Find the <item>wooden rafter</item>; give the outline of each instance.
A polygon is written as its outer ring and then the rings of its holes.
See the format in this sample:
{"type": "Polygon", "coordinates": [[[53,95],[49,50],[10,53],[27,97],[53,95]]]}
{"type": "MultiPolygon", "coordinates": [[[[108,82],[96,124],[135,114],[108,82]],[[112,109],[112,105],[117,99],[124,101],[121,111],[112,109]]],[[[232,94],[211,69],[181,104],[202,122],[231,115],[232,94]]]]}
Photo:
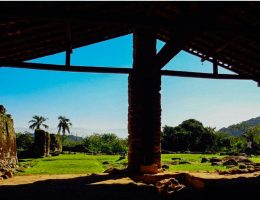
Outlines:
{"type": "Polygon", "coordinates": [[[182,7],[183,14],[181,14],[180,18],[182,19],[175,25],[174,29],[176,29],[175,34],[170,40],[166,42],[165,46],[159,51],[157,58],[158,67],[161,69],[162,68],[175,56],[179,53],[194,35],[197,34],[194,30],[198,29],[202,29],[200,31],[206,29],[212,25],[212,22],[216,20],[214,15],[219,11],[217,10],[223,8],[223,5],[220,6],[218,5],[217,9],[212,7],[207,10],[203,12],[202,12],[201,8],[196,8],[195,6],[195,9],[191,7],[190,9],[185,6],[182,7]],[[184,32],[183,28],[184,24],[186,27],[184,32]],[[196,24],[196,27],[194,27],[194,24],[196,24]]]}
{"type": "Polygon", "coordinates": [[[260,33],[258,16],[259,10],[258,4],[252,2],[237,3],[239,4],[212,2],[203,3],[195,2],[184,3],[170,2],[157,2],[153,4],[143,2],[135,3],[71,3],[68,7],[66,3],[39,3],[35,4],[31,3],[13,3],[1,3],[0,10],[0,61],[20,62],[60,52],[66,51],[68,45],[64,28],[64,24],[67,19],[71,19],[72,38],[72,48],[80,47],[122,35],[122,33],[131,33],[137,27],[153,29],[157,31],[157,37],[167,43],[158,54],[158,66],[162,66],[175,55],[178,51],[182,49],[209,61],[213,62],[213,57],[217,59],[219,66],[229,69],[241,75],[259,75],[260,73],[258,65],[259,61],[259,37],[260,33]],[[192,35],[189,40],[186,34],[192,35]],[[169,48],[172,52],[164,51],[169,48]],[[180,44],[182,39],[183,45],[180,44]]]}
{"type": "Polygon", "coordinates": [[[69,68],[65,65],[45,64],[36,63],[20,62],[13,63],[11,62],[7,62],[0,64],[0,67],[22,68],[27,69],[46,70],[56,71],[71,72],[84,72],[103,73],[109,73],[124,74],[128,74],[132,71],[131,70],[130,68],[124,68],[106,67],[102,67],[82,66],[70,66],[69,68]]]}
{"type": "Polygon", "coordinates": [[[167,42],[157,54],[156,59],[157,66],[160,70],[162,68],[174,57],[182,50],[186,40],[184,39],[179,39],[174,40],[171,40],[167,42]]]}
{"type": "MultiPolygon", "coordinates": [[[[17,52],[15,48],[8,51],[4,50],[3,54],[1,49],[0,51],[0,59],[4,59],[13,60],[21,56],[24,58],[21,60],[28,60],[33,59],[38,57],[36,55],[42,54],[39,56],[44,56],[52,54],[61,52],[66,50],[66,43],[64,35],[62,36],[57,35],[57,37],[55,37],[50,40],[41,40],[36,43],[33,43],[33,45],[29,44],[29,46],[24,40],[23,45],[18,46],[19,50],[19,52],[17,52]]],[[[73,34],[74,38],[72,42],[72,48],[76,48],[94,43],[96,42],[103,41],[124,35],[129,34],[129,31],[121,32],[118,27],[117,29],[102,30],[100,31],[96,31],[101,35],[97,36],[96,36],[94,32],[86,33],[77,33],[73,34]],[[113,30],[116,32],[113,35],[112,33],[113,30]]],[[[16,45],[15,43],[14,46],[16,45]]]]}
{"type": "Polygon", "coordinates": [[[246,80],[259,79],[259,77],[257,76],[246,75],[242,75],[224,74],[216,74],[208,73],[190,72],[183,71],[165,70],[161,70],[161,75],[168,76],[188,77],[193,78],[198,78],[215,79],[219,79],[242,80],[246,80]]]}
{"type": "MultiPolygon", "coordinates": [[[[69,68],[65,65],[43,64],[38,63],[18,62],[13,63],[7,62],[3,62],[1,63],[0,64],[0,68],[3,67],[17,68],[26,69],[47,70],[55,71],[72,72],[98,73],[104,73],[125,74],[129,74],[134,70],[131,68],[126,68],[118,67],[120,68],[110,67],[105,67],[83,66],[70,66],[69,68]]],[[[221,74],[208,73],[188,72],[184,71],[164,70],[160,70],[161,75],[168,76],[188,77],[195,78],[219,79],[245,80],[255,80],[259,83],[259,76],[247,75],[243,75],[221,74]]]]}

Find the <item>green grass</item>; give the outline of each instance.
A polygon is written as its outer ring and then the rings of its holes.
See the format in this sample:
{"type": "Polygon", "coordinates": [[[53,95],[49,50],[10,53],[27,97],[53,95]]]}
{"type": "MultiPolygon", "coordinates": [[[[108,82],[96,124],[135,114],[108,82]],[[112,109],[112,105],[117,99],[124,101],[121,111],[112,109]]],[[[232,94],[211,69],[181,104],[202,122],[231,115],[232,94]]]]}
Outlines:
{"type": "MultiPolygon", "coordinates": [[[[106,169],[112,167],[121,168],[125,168],[127,165],[127,159],[119,160],[120,155],[89,155],[79,153],[75,154],[62,154],[58,156],[54,157],[41,158],[35,159],[26,159],[20,160],[20,166],[30,166],[29,168],[25,168],[25,172],[19,172],[18,175],[41,174],[78,174],[97,173],[102,172],[106,169]],[[105,160],[110,164],[102,164],[105,160]]],[[[210,163],[200,163],[202,157],[210,158],[213,157],[224,157],[213,154],[163,154],[162,157],[162,164],[166,164],[171,167],[166,171],[188,171],[192,172],[199,171],[206,171],[211,172],[217,170],[226,170],[227,168],[223,166],[211,166],[210,163]],[[171,158],[181,158],[181,161],[187,161],[192,164],[181,164],[173,165],[172,162],[174,162],[171,158]]],[[[254,157],[250,159],[255,162],[260,162],[260,157],[254,157]]]]}
{"type": "Polygon", "coordinates": [[[249,159],[253,161],[253,162],[260,163],[260,156],[251,158],[249,159]]]}
{"type": "Polygon", "coordinates": [[[55,157],[51,157],[34,159],[24,159],[19,162],[20,166],[30,166],[29,168],[25,168],[25,172],[19,172],[18,175],[33,174],[75,174],[86,173],[103,172],[106,168],[112,167],[123,168],[127,163],[126,159],[118,161],[119,157],[118,155],[87,155],[78,153],[80,154],[71,154],[67,155],[63,154],[55,157]],[[105,161],[109,161],[109,164],[101,164],[105,161]]]}
{"type": "Polygon", "coordinates": [[[201,158],[203,157],[207,158],[216,157],[223,157],[216,154],[163,154],[162,157],[162,164],[166,164],[170,166],[170,167],[168,171],[194,171],[206,171],[211,172],[217,170],[223,170],[227,169],[226,167],[222,166],[211,166],[211,164],[209,163],[201,163],[201,158]],[[186,161],[192,163],[190,164],[182,164],[172,165],[173,162],[172,158],[181,158],[181,161],[186,161]]]}

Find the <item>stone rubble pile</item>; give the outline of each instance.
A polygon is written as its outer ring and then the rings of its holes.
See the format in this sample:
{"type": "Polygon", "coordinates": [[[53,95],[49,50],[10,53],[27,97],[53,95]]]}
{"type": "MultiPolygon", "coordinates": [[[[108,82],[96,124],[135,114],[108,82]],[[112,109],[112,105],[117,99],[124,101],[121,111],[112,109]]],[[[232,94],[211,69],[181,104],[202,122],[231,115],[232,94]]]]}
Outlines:
{"type": "Polygon", "coordinates": [[[218,171],[219,174],[231,174],[229,175],[236,174],[251,173],[255,172],[260,171],[260,163],[256,163],[252,161],[245,156],[229,156],[221,158],[213,157],[209,159],[207,158],[203,158],[201,159],[201,163],[210,162],[212,166],[225,166],[228,168],[232,168],[232,169],[224,171],[218,171]]]}
{"type": "Polygon", "coordinates": [[[12,178],[15,172],[17,172],[17,170],[18,166],[16,165],[8,165],[4,166],[0,166],[0,180],[11,178],[12,178]]]}
{"type": "Polygon", "coordinates": [[[186,188],[186,186],[182,184],[179,183],[177,179],[173,178],[168,178],[170,179],[165,179],[157,182],[155,186],[156,186],[158,192],[164,196],[171,196],[175,193],[180,191],[186,188]]]}

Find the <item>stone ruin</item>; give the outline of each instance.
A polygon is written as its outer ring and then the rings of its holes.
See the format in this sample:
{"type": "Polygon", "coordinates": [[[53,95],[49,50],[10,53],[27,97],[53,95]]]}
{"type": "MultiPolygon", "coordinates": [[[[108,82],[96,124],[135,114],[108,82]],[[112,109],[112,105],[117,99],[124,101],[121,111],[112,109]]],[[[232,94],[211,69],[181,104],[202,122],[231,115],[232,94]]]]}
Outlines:
{"type": "Polygon", "coordinates": [[[50,138],[49,133],[44,131],[45,130],[37,129],[35,131],[35,137],[33,153],[34,153],[35,157],[45,157],[50,155],[50,138]]]}
{"type": "Polygon", "coordinates": [[[16,137],[15,133],[13,120],[10,115],[6,114],[6,110],[3,105],[0,105],[0,179],[5,178],[11,177],[12,176],[12,172],[17,166],[18,161],[17,157],[16,146],[16,137]]]}
{"type": "Polygon", "coordinates": [[[55,155],[61,153],[62,151],[62,145],[61,136],[58,134],[50,134],[50,151],[51,155],[55,155]]]}
{"type": "Polygon", "coordinates": [[[36,129],[35,132],[35,139],[33,152],[35,157],[45,157],[53,155],[53,156],[56,155],[60,154],[62,150],[62,145],[60,135],[53,134],[49,134],[49,133],[45,131],[40,129],[36,129]]]}

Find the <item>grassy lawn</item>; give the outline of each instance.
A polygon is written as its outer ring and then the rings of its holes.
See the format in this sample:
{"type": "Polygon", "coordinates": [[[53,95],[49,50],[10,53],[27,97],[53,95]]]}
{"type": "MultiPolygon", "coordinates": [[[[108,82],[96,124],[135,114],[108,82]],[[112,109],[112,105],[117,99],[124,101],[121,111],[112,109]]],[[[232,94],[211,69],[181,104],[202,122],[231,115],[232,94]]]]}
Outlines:
{"type": "Polygon", "coordinates": [[[113,167],[122,168],[127,165],[127,159],[119,160],[119,155],[87,155],[79,153],[77,154],[62,154],[58,156],[52,157],[33,159],[24,159],[20,160],[20,166],[29,166],[29,168],[26,168],[24,172],[19,172],[18,175],[33,174],[74,174],[87,173],[102,172],[109,167],[113,167]],[[106,161],[110,164],[103,164],[104,161],[106,161]]]}
{"type": "Polygon", "coordinates": [[[162,154],[162,164],[166,164],[170,166],[169,171],[209,171],[209,172],[217,170],[223,170],[227,169],[226,167],[222,166],[211,166],[211,164],[209,163],[201,163],[201,158],[203,157],[207,158],[216,157],[223,157],[216,154],[162,154]],[[181,158],[181,160],[179,161],[189,162],[189,164],[180,164],[174,165],[170,164],[174,162],[175,161],[171,159],[174,158],[181,158]]]}
{"type": "MultiPolygon", "coordinates": [[[[20,160],[20,166],[29,166],[29,168],[25,168],[25,172],[19,172],[18,175],[39,174],[73,174],[102,172],[106,169],[112,167],[121,168],[125,168],[127,165],[127,159],[119,160],[120,155],[89,155],[78,153],[76,154],[62,154],[58,156],[54,157],[41,158],[37,159],[26,159],[20,160]],[[104,164],[103,162],[108,162],[108,164],[104,164]]],[[[214,154],[210,155],[210,154],[205,155],[199,154],[162,154],[162,164],[166,164],[171,167],[166,171],[207,171],[224,170],[228,168],[221,166],[211,166],[210,163],[200,163],[202,157],[210,158],[213,157],[223,157],[214,154]],[[172,158],[181,158],[180,162],[189,162],[189,164],[174,164],[175,160],[172,160],[172,158]]],[[[250,160],[260,163],[260,157],[255,157],[250,160]]]]}

